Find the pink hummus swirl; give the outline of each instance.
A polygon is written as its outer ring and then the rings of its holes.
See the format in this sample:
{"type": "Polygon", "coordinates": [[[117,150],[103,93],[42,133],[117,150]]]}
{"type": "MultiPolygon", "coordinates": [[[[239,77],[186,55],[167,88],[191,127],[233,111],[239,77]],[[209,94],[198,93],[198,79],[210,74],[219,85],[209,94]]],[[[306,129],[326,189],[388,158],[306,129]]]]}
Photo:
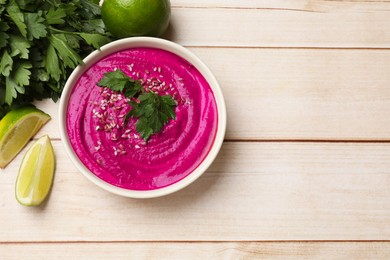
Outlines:
{"type": "Polygon", "coordinates": [[[209,84],[195,67],[180,57],[164,50],[152,48],[132,48],[107,56],[90,67],[79,79],[72,91],[67,109],[66,126],[70,142],[78,157],[87,168],[99,178],[113,185],[127,189],[136,190],[147,190],[158,189],[172,184],[182,179],[191,173],[206,157],[214,141],[218,122],[217,107],[213,92],[209,84]],[[130,77],[136,80],[141,80],[144,87],[162,95],[170,94],[177,101],[176,114],[176,119],[169,121],[159,133],[155,134],[146,142],[140,137],[135,128],[136,119],[131,119],[124,123],[124,116],[131,108],[126,99],[123,95],[97,86],[97,82],[102,78],[105,73],[119,68],[130,77]]]}

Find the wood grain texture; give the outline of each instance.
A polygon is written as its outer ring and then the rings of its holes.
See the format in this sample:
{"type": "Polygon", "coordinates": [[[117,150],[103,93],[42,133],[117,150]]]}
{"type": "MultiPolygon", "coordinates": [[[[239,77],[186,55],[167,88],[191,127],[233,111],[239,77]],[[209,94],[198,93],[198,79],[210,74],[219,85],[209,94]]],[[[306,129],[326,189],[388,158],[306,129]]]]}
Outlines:
{"type": "Polygon", "coordinates": [[[241,9],[231,8],[173,8],[170,26],[164,37],[187,46],[221,46],[244,47],[306,47],[329,48],[390,48],[390,21],[388,17],[390,8],[388,3],[372,3],[367,7],[368,3],[353,2],[338,5],[330,1],[313,2],[307,1],[306,9],[277,8],[273,9],[245,8],[241,9]]]}
{"type": "Polygon", "coordinates": [[[0,189],[2,193],[0,204],[0,223],[7,223],[0,235],[0,241],[156,241],[237,241],[284,240],[390,240],[390,206],[388,202],[390,198],[390,163],[388,159],[390,144],[299,143],[225,143],[216,161],[204,175],[186,189],[166,197],[147,200],[128,199],[109,194],[92,184],[71,165],[60,142],[55,141],[54,146],[57,162],[56,176],[50,198],[43,207],[31,208],[20,206],[14,198],[14,183],[21,156],[11,163],[9,167],[0,174],[0,189]]]}
{"type": "Polygon", "coordinates": [[[373,259],[379,260],[382,259],[388,259],[390,252],[390,244],[386,242],[343,242],[339,243],[335,242],[284,242],[280,243],[276,242],[246,242],[180,243],[174,242],[166,243],[162,242],[158,243],[154,242],[149,243],[141,242],[136,243],[121,242],[117,243],[48,243],[26,244],[0,244],[0,249],[3,258],[8,260],[25,258],[30,260],[39,259],[96,259],[97,254],[100,259],[167,259],[171,260],[178,259],[261,259],[350,259],[360,260],[373,259]]]}
{"type": "Polygon", "coordinates": [[[331,10],[337,8],[352,9],[352,8],[364,10],[388,10],[390,1],[388,0],[370,0],[366,1],[358,0],[337,0],[333,1],[325,0],[296,0],[292,1],[288,0],[275,0],[271,1],[267,0],[242,0],[238,1],[232,0],[171,0],[171,4],[174,8],[178,7],[197,8],[221,8],[244,9],[278,9],[294,11],[310,11],[331,10]]]}
{"type": "Polygon", "coordinates": [[[170,27],[163,37],[188,47],[208,65],[220,83],[228,107],[228,128],[225,142],[216,161],[202,177],[184,190],[166,197],[148,200],[134,200],[111,195],[95,186],[82,176],[69,160],[61,143],[58,128],[58,105],[48,100],[36,104],[54,118],[35,137],[48,133],[53,141],[57,162],[57,168],[53,189],[47,202],[40,207],[32,208],[19,206],[14,197],[15,178],[26,147],[5,170],[0,170],[0,259],[93,259],[100,258],[174,259],[389,259],[390,253],[390,159],[390,116],[389,112],[390,100],[390,0],[239,0],[172,0],[172,18],[170,27]]]}
{"type": "MultiPolygon", "coordinates": [[[[390,90],[390,50],[337,50],[295,49],[229,48],[189,48],[207,64],[218,80],[225,97],[228,115],[227,139],[243,140],[390,140],[390,90]]],[[[58,123],[58,104],[46,101],[37,105],[54,117],[44,131],[49,133],[53,138],[59,138],[58,123]]]]}

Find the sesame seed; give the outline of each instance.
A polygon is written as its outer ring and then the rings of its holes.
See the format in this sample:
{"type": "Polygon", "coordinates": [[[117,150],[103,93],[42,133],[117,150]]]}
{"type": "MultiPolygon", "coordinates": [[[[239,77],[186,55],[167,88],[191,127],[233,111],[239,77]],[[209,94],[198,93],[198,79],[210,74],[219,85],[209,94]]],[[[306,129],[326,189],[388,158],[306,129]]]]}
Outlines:
{"type": "Polygon", "coordinates": [[[111,137],[112,142],[113,141],[117,141],[118,139],[116,134],[114,132],[111,137]]]}

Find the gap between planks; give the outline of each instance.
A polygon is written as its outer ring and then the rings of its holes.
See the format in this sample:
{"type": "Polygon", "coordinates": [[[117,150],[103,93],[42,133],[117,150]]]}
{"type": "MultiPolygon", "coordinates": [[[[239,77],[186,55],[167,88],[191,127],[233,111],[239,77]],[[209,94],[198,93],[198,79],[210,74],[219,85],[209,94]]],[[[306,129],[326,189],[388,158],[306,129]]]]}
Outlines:
{"type": "Polygon", "coordinates": [[[349,50],[353,51],[357,50],[378,51],[390,51],[390,46],[388,47],[335,47],[329,46],[331,47],[319,46],[265,46],[243,45],[232,46],[216,45],[196,45],[186,44],[182,46],[188,48],[211,49],[274,49],[279,50],[277,49],[284,50],[344,50],[348,51],[349,50]]]}
{"type": "Polygon", "coordinates": [[[112,244],[129,243],[148,244],[157,243],[161,244],[172,243],[200,243],[198,244],[205,243],[221,244],[226,243],[277,243],[314,243],[312,244],[321,243],[378,243],[390,243],[390,240],[224,240],[187,240],[189,241],[181,240],[139,240],[135,241],[129,240],[114,240],[110,241],[94,240],[87,240],[83,241],[81,240],[77,241],[77,240],[72,241],[68,240],[61,241],[0,241],[0,245],[15,244],[78,244],[112,244]]]}
{"type": "MultiPolygon", "coordinates": [[[[224,142],[229,143],[283,143],[369,143],[383,143],[385,144],[390,143],[390,139],[380,140],[367,140],[351,139],[341,140],[333,139],[335,140],[329,139],[330,140],[324,139],[252,139],[225,139],[224,142]]],[[[61,141],[61,138],[55,137],[50,139],[52,140],[50,141],[61,141]]],[[[35,137],[31,140],[36,140],[40,137],[35,137]]]]}
{"type": "Polygon", "coordinates": [[[217,9],[246,10],[253,10],[272,11],[284,11],[303,12],[322,13],[322,11],[310,10],[301,9],[297,8],[288,8],[268,7],[248,7],[242,6],[244,7],[234,6],[212,6],[208,7],[204,6],[172,6],[172,8],[181,9],[217,9]]]}

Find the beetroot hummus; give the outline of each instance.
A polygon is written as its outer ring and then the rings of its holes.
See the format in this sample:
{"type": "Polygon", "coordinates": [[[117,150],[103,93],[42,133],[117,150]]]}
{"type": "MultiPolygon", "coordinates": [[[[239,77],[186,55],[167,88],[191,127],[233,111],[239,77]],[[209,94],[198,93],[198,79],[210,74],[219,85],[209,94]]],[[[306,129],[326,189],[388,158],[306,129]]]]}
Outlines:
{"type": "Polygon", "coordinates": [[[204,160],[212,146],[216,134],[218,119],[216,103],[213,92],[208,83],[198,70],[192,65],[180,57],[164,50],[152,48],[132,48],[109,55],[89,68],[79,79],[72,91],[67,109],[66,127],[72,147],[85,166],[99,178],[113,185],[127,189],[136,190],[148,190],[161,188],[175,183],[188,175],[204,160]],[[134,80],[141,80],[143,88],[161,95],[171,95],[175,100],[177,105],[175,109],[176,119],[170,120],[163,128],[161,132],[152,135],[146,143],[135,129],[136,119],[132,118],[126,121],[124,117],[131,108],[123,94],[97,86],[97,82],[103,77],[104,73],[109,72],[119,68],[134,80]]]}

